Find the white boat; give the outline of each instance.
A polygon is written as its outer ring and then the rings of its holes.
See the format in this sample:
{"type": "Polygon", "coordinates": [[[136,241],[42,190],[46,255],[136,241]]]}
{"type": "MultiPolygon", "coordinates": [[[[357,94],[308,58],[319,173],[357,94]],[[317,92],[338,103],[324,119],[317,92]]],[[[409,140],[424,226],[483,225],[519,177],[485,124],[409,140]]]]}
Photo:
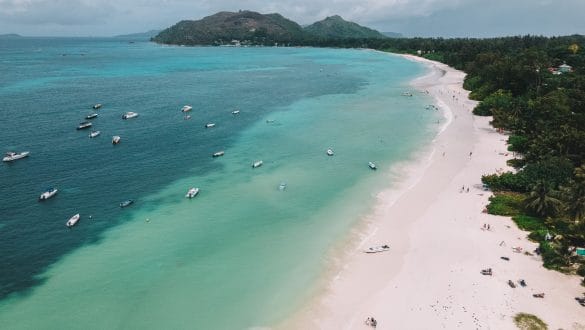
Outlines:
{"type": "Polygon", "coordinates": [[[102,106],[102,104],[98,103],[94,105],[93,108],[93,109],[97,109],[96,110],[101,108],[102,106]]]}
{"type": "Polygon", "coordinates": [[[58,191],[56,188],[51,188],[53,187],[49,188],[44,192],[40,195],[39,200],[46,200],[54,196],[58,191]]]}
{"type": "Polygon", "coordinates": [[[133,118],[138,117],[138,113],[134,112],[126,112],[122,117],[122,119],[129,119],[133,118]]]}
{"type": "Polygon", "coordinates": [[[240,110],[235,110],[231,112],[233,115],[236,115],[240,113],[240,110]]]}
{"type": "Polygon", "coordinates": [[[215,127],[216,124],[214,123],[209,123],[204,126],[207,128],[211,128],[215,127]]]}
{"type": "Polygon", "coordinates": [[[66,223],[67,227],[71,227],[75,225],[79,220],[80,218],[80,214],[76,214],[70,218],[66,223]]]}
{"type": "Polygon", "coordinates": [[[371,168],[369,169],[375,170],[377,169],[376,165],[374,164],[376,163],[370,162],[369,161],[368,166],[371,168]]]}
{"type": "Polygon", "coordinates": [[[387,245],[382,245],[380,246],[370,247],[364,250],[363,252],[368,253],[377,253],[387,251],[391,248],[387,245]]]}
{"type": "Polygon", "coordinates": [[[121,208],[127,207],[133,204],[134,202],[134,200],[130,199],[125,201],[124,201],[119,204],[121,208]]]}
{"type": "Polygon", "coordinates": [[[185,196],[187,198],[194,198],[199,192],[199,188],[191,187],[185,196]]]}
{"type": "Polygon", "coordinates": [[[184,118],[184,120],[188,120],[191,119],[191,115],[185,115],[184,118]]]}
{"type": "Polygon", "coordinates": [[[78,125],[77,130],[79,130],[88,128],[92,126],[92,123],[87,121],[83,121],[85,122],[82,122],[78,125]]]}
{"type": "Polygon", "coordinates": [[[263,165],[263,161],[261,160],[257,161],[256,161],[252,164],[252,168],[257,168],[263,165]]]}
{"type": "Polygon", "coordinates": [[[192,106],[188,105],[186,105],[182,107],[181,112],[188,112],[192,110],[192,106]]]}
{"type": "Polygon", "coordinates": [[[84,118],[88,120],[90,119],[93,119],[99,116],[98,115],[97,113],[93,113],[88,115],[84,118]]]}
{"type": "Polygon", "coordinates": [[[89,135],[90,138],[94,138],[100,135],[101,133],[102,132],[98,130],[96,131],[92,131],[89,135]]]}
{"type": "Polygon", "coordinates": [[[217,151],[219,152],[215,152],[212,156],[213,157],[218,157],[223,156],[225,152],[223,151],[217,151]]]}
{"type": "Polygon", "coordinates": [[[4,162],[8,162],[16,160],[23,158],[28,157],[28,156],[30,152],[26,151],[24,152],[17,153],[15,152],[8,152],[6,153],[4,158],[3,159],[4,162]]]}
{"type": "Polygon", "coordinates": [[[112,140],[112,144],[116,145],[116,144],[120,143],[121,137],[119,136],[113,136],[112,140]]]}
{"type": "Polygon", "coordinates": [[[331,149],[327,149],[326,153],[327,153],[328,156],[333,156],[334,154],[333,150],[331,149]]]}
{"type": "Polygon", "coordinates": [[[287,183],[285,182],[281,182],[278,188],[279,191],[283,191],[286,190],[287,186],[287,183]]]}

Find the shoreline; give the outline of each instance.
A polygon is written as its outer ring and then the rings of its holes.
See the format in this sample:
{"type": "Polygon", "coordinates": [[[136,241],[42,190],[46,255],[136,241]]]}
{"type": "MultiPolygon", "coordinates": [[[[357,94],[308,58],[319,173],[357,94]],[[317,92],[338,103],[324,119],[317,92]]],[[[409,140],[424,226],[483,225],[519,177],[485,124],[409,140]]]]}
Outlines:
{"type": "Polygon", "coordinates": [[[512,252],[512,247],[522,247],[524,251],[533,251],[537,244],[526,240],[527,233],[519,230],[509,217],[500,217],[481,213],[492,193],[482,189],[481,175],[494,173],[498,169],[510,169],[507,165],[506,137],[489,125],[490,117],[474,117],[471,112],[477,102],[468,99],[468,93],[462,87],[465,74],[444,64],[409,55],[397,55],[425,65],[430,71],[410,82],[412,87],[431,96],[446,120],[431,143],[414,157],[422,162],[406,166],[406,173],[398,184],[379,193],[373,210],[348,234],[341,252],[330,258],[316,296],[276,328],[291,329],[309,328],[320,329],[372,329],[363,322],[373,316],[378,322],[377,329],[485,328],[516,329],[512,318],[519,312],[535,314],[553,328],[577,328],[585,325],[585,321],[579,317],[583,311],[573,298],[583,291],[578,278],[545,269],[539,257],[512,252]],[[382,253],[368,254],[362,252],[364,248],[389,244],[390,250],[382,253]],[[510,288],[506,281],[524,279],[528,287],[510,288]],[[494,276],[480,275],[480,269],[493,268],[494,276]],[[546,299],[534,298],[531,294],[545,292],[546,299]],[[509,257],[509,261],[502,260],[501,256],[509,257]],[[489,223],[490,231],[483,228],[489,223]]]}

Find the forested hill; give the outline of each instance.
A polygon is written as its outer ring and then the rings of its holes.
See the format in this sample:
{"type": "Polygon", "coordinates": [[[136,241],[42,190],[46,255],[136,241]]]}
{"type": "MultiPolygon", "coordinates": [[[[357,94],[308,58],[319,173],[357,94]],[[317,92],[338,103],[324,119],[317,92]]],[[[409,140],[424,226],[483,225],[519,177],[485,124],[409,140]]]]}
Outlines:
{"type": "Polygon", "coordinates": [[[304,28],[304,30],[311,35],[322,38],[379,38],[384,39],[389,37],[377,31],[357,24],[357,23],[345,21],[342,17],[335,15],[314,23],[304,28]]]}
{"type": "Polygon", "coordinates": [[[268,46],[279,45],[294,46],[319,44],[325,40],[358,39],[370,38],[385,39],[386,36],[376,31],[345,20],[338,16],[332,16],[311,25],[303,29],[300,25],[278,14],[262,14],[251,11],[240,11],[238,12],[222,12],[194,21],[188,20],[180,22],[169,28],[162,31],[156,36],[152,40],[158,43],[186,45],[264,45],[268,46]]]}
{"type": "Polygon", "coordinates": [[[290,43],[303,38],[304,34],[303,28],[294,22],[285,18],[279,14],[262,14],[250,11],[241,11],[239,12],[220,12],[197,21],[185,20],[161,32],[152,39],[158,43],[188,45],[216,45],[229,44],[236,40],[252,44],[269,45],[276,43],[290,43]]]}

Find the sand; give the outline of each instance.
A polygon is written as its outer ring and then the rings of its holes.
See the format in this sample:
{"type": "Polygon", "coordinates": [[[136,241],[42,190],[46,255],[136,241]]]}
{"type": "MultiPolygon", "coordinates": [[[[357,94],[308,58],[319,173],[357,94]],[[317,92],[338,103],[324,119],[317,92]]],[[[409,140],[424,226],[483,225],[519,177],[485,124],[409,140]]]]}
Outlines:
{"type": "Polygon", "coordinates": [[[342,255],[331,261],[326,284],[316,297],[278,328],[293,329],[368,329],[365,319],[373,316],[378,322],[377,329],[516,329],[512,318],[519,312],[534,314],[547,323],[550,329],[585,329],[585,309],[573,299],[585,290],[579,283],[581,278],[543,269],[539,256],[513,252],[514,247],[531,252],[538,246],[526,238],[528,233],[518,229],[510,218],[482,213],[492,192],[482,190],[481,176],[501,170],[512,170],[505,163],[511,157],[506,150],[506,136],[499,133],[488,124],[491,118],[472,116],[471,111],[477,102],[468,99],[468,92],[462,88],[464,74],[443,64],[412,56],[405,56],[411,60],[422,62],[429,67],[429,74],[412,82],[414,89],[431,95],[444,115],[441,131],[417,162],[404,170],[404,180],[392,188],[377,195],[377,207],[350,239],[342,255]],[[372,254],[362,253],[367,247],[390,244],[390,251],[372,254]],[[481,275],[480,270],[492,267],[493,276],[481,275]],[[533,298],[532,294],[545,292],[545,299],[533,298]],[[526,281],[527,287],[518,286],[519,278],[526,281]],[[508,286],[508,279],[516,282],[516,289],[508,286]]]}

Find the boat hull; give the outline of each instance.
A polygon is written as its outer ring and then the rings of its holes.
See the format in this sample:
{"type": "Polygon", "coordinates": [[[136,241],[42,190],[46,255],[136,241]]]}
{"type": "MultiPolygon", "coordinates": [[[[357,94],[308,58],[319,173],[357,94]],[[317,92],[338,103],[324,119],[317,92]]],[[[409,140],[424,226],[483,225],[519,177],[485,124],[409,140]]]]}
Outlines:
{"type": "Polygon", "coordinates": [[[76,225],[80,218],[80,214],[76,214],[67,221],[66,226],[69,227],[69,228],[74,226],[75,225],[76,225]]]}
{"type": "Polygon", "coordinates": [[[23,153],[15,154],[10,156],[6,156],[3,158],[3,162],[10,162],[28,157],[30,152],[21,152],[23,153]]]}
{"type": "Polygon", "coordinates": [[[46,200],[53,197],[57,194],[58,190],[57,189],[53,189],[55,190],[47,191],[45,192],[40,195],[39,200],[40,201],[46,200]]]}

